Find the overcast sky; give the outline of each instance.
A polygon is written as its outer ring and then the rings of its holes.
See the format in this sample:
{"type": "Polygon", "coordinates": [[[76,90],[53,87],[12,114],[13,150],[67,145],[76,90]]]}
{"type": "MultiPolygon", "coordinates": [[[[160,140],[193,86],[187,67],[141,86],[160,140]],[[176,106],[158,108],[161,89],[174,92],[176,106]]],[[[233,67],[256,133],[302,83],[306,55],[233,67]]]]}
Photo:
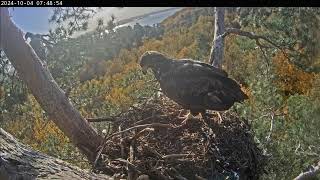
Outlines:
{"type": "MultiPolygon", "coordinates": [[[[14,21],[24,32],[43,33],[48,33],[49,28],[53,26],[49,24],[48,20],[52,13],[52,8],[48,7],[40,7],[42,8],[34,7],[22,7],[18,8],[13,8],[15,9],[9,8],[14,21]]],[[[93,18],[89,24],[89,31],[95,28],[94,24],[95,24],[98,18],[104,18],[105,22],[109,19],[112,14],[114,14],[118,20],[119,20],[140,15],[169,8],[171,7],[125,7],[120,9],[113,7],[106,7],[93,18]]]]}

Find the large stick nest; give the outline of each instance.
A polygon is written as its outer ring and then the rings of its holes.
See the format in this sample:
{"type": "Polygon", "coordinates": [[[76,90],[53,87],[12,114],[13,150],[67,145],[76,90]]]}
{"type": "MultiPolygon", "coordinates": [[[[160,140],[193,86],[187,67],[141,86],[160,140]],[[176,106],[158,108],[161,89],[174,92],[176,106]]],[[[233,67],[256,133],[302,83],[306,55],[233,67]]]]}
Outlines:
{"type": "Polygon", "coordinates": [[[99,161],[96,162],[96,169],[104,173],[111,174],[118,178],[137,179],[195,179],[224,179],[228,177],[232,179],[258,179],[263,172],[266,160],[261,151],[257,146],[251,133],[250,127],[247,121],[238,117],[236,113],[226,112],[222,114],[222,123],[215,113],[209,114],[209,117],[188,120],[186,125],[181,126],[181,116],[187,113],[182,107],[165,98],[160,99],[151,99],[141,104],[118,116],[112,125],[112,132],[106,136],[106,143],[99,153],[99,161]]]}

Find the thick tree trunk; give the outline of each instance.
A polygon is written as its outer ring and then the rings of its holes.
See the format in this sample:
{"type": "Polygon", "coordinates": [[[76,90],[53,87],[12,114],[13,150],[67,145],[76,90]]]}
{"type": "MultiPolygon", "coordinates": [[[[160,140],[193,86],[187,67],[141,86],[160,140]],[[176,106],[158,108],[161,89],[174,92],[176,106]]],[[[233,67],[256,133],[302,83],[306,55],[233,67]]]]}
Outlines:
{"type": "Polygon", "coordinates": [[[225,31],[225,24],[224,20],[225,12],[225,8],[221,7],[215,7],[215,21],[214,34],[214,38],[210,54],[210,58],[209,63],[218,68],[222,68],[223,59],[224,53],[224,37],[219,35],[222,35],[225,31]]]}
{"type": "Polygon", "coordinates": [[[89,161],[94,162],[98,148],[101,144],[103,139],[80,114],[73,106],[52,77],[48,70],[38,57],[34,51],[25,41],[21,31],[10,19],[8,9],[6,8],[0,8],[0,45],[16,70],[17,70],[19,76],[25,83],[41,106],[48,114],[50,119],[52,119],[55,123],[73,143],[77,147],[88,157],[89,161]]]}
{"type": "Polygon", "coordinates": [[[0,128],[0,180],[29,179],[93,179],[112,179],[105,175],[99,175],[82,170],[63,161],[40,153],[32,150],[28,147],[20,143],[16,140],[9,134],[0,128]]]}

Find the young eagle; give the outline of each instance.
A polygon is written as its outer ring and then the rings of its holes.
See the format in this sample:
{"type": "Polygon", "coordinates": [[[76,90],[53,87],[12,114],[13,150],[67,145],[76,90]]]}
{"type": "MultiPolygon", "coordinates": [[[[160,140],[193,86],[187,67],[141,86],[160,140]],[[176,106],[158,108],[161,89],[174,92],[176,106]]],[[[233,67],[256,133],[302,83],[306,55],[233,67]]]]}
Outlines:
{"type": "MultiPolygon", "coordinates": [[[[224,111],[229,109],[235,102],[241,102],[248,98],[246,94],[242,92],[240,87],[237,82],[229,78],[226,72],[222,70],[205,63],[200,62],[187,59],[181,59],[177,60],[171,59],[160,53],[155,51],[147,51],[142,56],[140,60],[140,65],[144,74],[145,74],[149,68],[153,71],[155,77],[160,84],[163,93],[172,100],[181,105],[184,109],[188,109],[193,116],[200,114],[205,115],[206,110],[224,111]]],[[[184,124],[188,118],[191,118],[189,113],[187,117],[183,122],[184,124]]]]}

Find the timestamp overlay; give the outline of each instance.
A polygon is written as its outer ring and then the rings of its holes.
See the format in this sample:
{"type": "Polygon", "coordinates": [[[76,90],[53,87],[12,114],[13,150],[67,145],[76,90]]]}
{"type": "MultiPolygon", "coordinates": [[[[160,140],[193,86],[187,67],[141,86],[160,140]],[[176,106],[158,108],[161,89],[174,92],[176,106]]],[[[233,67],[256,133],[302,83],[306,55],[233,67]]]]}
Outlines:
{"type": "Polygon", "coordinates": [[[35,7],[39,7],[56,6],[63,6],[64,4],[62,0],[0,0],[0,7],[26,7],[30,6],[35,7]]]}
{"type": "MultiPolygon", "coordinates": [[[[135,7],[139,6],[144,7],[142,6],[158,7],[156,6],[162,7],[166,7],[169,5],[173,7],[202,6],[206,7],[211,4],[221,6],[233,6],[235,5],[234,1],[237,1],[240,5],[242,4],[238,2],[257,1],[255,0],[240,1],[238,0],[230,0],[226,1],[222,0],[214,0],[216,1],[208,0],[0,0],[0,7],[94,7],[135,7]]],[[[243,6],[247,5],[249,3],[243,3],[243,6]]],[[[291,0],[282,0],[285,1],[293,1],[291,0]]],[[[262,1],[264,0],[259,0],[262,1]]],[[[295,1],[297,0],[292,0],[295,1]]]]}

